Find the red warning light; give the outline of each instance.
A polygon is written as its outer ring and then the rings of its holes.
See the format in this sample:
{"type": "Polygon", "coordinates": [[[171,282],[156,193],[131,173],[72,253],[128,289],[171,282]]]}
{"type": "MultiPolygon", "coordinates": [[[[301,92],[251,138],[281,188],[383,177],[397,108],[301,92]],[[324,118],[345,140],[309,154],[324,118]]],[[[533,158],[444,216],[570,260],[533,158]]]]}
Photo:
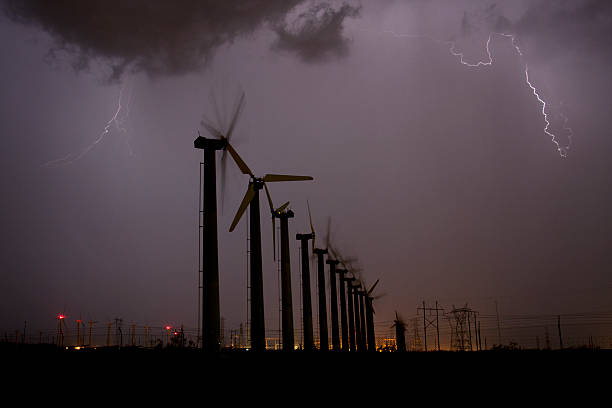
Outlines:
{"type": "Polygon", "coordinates": [[[172,327],[171,326],[167,326],[164,328],[168,331],[170,331],[172,327]]]}
{"type": "Polygon", "coordinates": [[[66,317],[62,314],[59,314],[58,316],[58,320],[59,318],[60,320],[65,318],[66,317]]]}

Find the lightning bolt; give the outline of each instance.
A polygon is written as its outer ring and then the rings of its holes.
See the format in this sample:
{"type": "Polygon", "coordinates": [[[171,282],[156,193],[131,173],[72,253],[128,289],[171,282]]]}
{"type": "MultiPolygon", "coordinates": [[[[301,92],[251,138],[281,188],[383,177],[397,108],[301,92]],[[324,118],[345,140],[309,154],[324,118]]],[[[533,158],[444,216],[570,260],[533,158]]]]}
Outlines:
{"type": "Polygon", "coordinates": [[[73,163],[85,156],[90,151],[103,141],[105,137],[110,133],[113,126],[117,131],[125,136],[125,140],[130,156],[133,156],[133,151],[129,140],[128,131],[126,127],[126,123],[129,117],[129,113],[132,97],[131,88],[130,90],[127,103],[124,108],[122,101],[124,89],[122,86],[119,91],[119,95],[116,108],[114,114],[107,122],[103,129],[94,141],[85,147],[74,153],[70,153],[64,157],[47,162],[42,165],[42,167],[46,167],[53,168],[65,166],[73,163]]]}
{"type": "Polygon", "coordinates": [[[537,100],[542,106],[541,113],[545,125],[543,130],[546,135],[550,137],[561,157],[567,157],[568,152],[572,144],[573,130],[567,126],[568,118],[560,112],[559,116],[564,120],[563,129],[566,133],[568,140],[567,145],[562,146],[557,137],[550,129],[551,124],[549,120],[549,115],[547,112],[547,103],[542,97],[539,92],[530,79],[528,66],[524,59],[524,54],[517,43],[515,35],[511,34],[494,32],[490,33],[487,39],[485,49],[489,60],[473,62],[466,61],[463,53],[456,50],[456,45],[455,41],[441,40],[426,35],[406,34],[398,33],[388,30],[382,31],[397,38],[412,38],[425,39],[448,46],[449,53],[459,59],[460,64],[473,68],[488,66],[492,66],[494,62],[490,48],[491,40],[494,35],[500,36],[509,39],[511,43],[522,62],[524,67],[525,82],[530,89],[537,100]]]}

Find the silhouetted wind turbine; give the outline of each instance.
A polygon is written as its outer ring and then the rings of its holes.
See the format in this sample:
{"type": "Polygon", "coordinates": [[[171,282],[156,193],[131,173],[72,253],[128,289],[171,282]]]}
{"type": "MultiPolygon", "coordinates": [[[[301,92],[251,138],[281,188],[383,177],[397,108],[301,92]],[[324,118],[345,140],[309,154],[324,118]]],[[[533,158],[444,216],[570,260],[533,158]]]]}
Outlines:
{"type": "MultiPolygon", "coordinates": [[[[335,351],[340,351],[340,339],[338,319],[338,307],[337,290],[336,267],[339,262],[337,259],[330,259],[328,255],[326,262],[329,266],[330,297],[330,313],[331,317],[332,339],[332,349],[335,351]]],[[[345,288],[342,283],[342,288],[345,288]]]]}
{"type": "Polygon", "coordinates": [[[231,225],[229,231],[233,231],[248,206],[249,208],[250,242],[251,304],[251,331],[252,347],[254,351],[261,351],[265,350],[265,332],[263,287],[261,241],[260,213],[259,204],[259,190],[265,187],[267,182],[295,181],[314,180],[309,176],[302,176],[267,174],[263,177],[256,177],[241,158],[237,155],[232,155],[243,174],[249,175],[250,179],[247,191],[231,225]]]}
{"type": "Polygon", "coordinates": [[[396,311],[395,313],[396,317],[392,326],[396,328],[396,348],[398,352],[406,352],[405,332],[406,328],[405,329],[405,324],[396,311]]]}
{"type": "Polygon", "coordinates": [[[367,333],[368,347],[368,351],[375,351],[376,349],[374,322],[373,316],[375,312],[373,305],[373,301],[376,297],[371,296],[379,281],[378,279],[370,288],[366,293],[365,298],[366,317],[367,333]]]}
{"type": "Polygon", "coordinates": [[[367,332],[365,310],[365,297],[366,293],[365,288],[365,283],[361,281],[361,289],[357,292],[359,300],[360,320],[360,336],[361,344],[360,342],[361,351],[367,351],[367,332]]]}
{"type": "Polygon", "coordinates": [[[241,93],[235,108],[229,126],[225,129],[219,129],[212,123],[205,118],[200,122],[213,138],[206,138],[199,135],[194,142],[195,149],[204,149],[204,182],[203,234],[202,245],[203,274],[202,331],[202,346],[204,351],[219,351],[220,345],[220,312],[219,289],[218,250],[217,217],[216,166],[216,151],[222,150],[222,175],[223,177],[226,160],[226,151],[230,153],[235,160],[240,159],[229,142],[238,120],[240,114],[244,106],[245,94],[241,93]]]}
{"type": "Polygon", "coordinates": [[[285,203],[281,207],[274,209],[270,194],[266,186],[264,185],[272,214],[273,228],[273,246],[275,247],[276,238],[275,219],[280,218],[280,230],[281,246],[280,250],[281,274],[282,334],[282,346],[284,351],[294,351],[294,330],[291,283],[290,258],[288,224],[288,220],[294,217],[294,213],[291,209],[287,209],[289,202],[285,203]]]}
{"type": "Polygon", "coordinates": [[[355,277],[346,277],[345,280],[347,284],[347,295],[348,313],[349,347],[350,351],[356,351],[355,323],[355,314],[353,290],[353,282],[356,280],[355,277]]]}
{"type": "Polygon", "coordinates": [[[319,331],[320,351],[328,351],[329,349],[328,329],[327,320],[326,295],[324,260],[324,255],[328,253],[328,249],[317,248],[315,243],[316,241],[316,237],[311,215],[310,207],[308,201],[307,202],[310,226],[311,228],[313,253],[317,258],[317,267],[318,295],[319,317],[319,331]]]}

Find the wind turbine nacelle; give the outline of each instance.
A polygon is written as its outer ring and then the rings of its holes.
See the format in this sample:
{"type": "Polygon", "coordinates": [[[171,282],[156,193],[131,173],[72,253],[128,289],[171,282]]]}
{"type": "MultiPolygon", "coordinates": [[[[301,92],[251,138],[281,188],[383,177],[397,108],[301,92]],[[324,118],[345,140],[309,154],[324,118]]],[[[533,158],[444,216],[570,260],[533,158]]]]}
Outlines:
{"type": "Polygon", "coordinates": [[[313,234],[311,233],[307,234],[296,234],[296,240],[309,240],[314,238],[313,234]]]}
{"type": "Polygon", "coordinates": [[[294,218],[294,212],[291,210],[286,210],[288,211],[278,212],[274,211],[273,215],[275,218],[279,218],[280,219],[285,218],[289,219],[290,218],[294,218]]]}
{"type": "Polygon", "coordinates": [[[218,139],[206,138],[199,135],[194,141],[194,148],[199,149],[206,149],[221,150],[225,149],[227,145],[227,141],[224,139],[218,139]]]}

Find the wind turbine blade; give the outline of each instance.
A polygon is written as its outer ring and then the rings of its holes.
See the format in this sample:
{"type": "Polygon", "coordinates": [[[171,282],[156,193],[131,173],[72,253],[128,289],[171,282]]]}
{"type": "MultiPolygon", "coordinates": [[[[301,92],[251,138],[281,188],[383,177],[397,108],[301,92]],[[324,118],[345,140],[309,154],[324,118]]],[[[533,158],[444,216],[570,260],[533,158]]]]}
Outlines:
{"type": "Polygon", "coordinates": [[[311,226],[312,242],[312,251],[314,255],[315,244],[315,241],[316,237],[312,221],[311,211],[310,209],[309,202],[307,199],[307,205],[309,218],[310,228],[311,226]]]}
{"type": "Polygon", "coordinates": [[[220,188],[221,210],[221,214],[223,214],[224,206],[225,184],[226,184],[227,162],[227,151],[223,150],[221,157],[220,164],[220,188]]]}
{"type": "Polygon", "coordinates": [[[313,177],[309,176],[302,176],[288,175],[266,174],[263,179],[264,182],[270,182],[293,181],[298,181],[313,180],[313,177]]]}
{"type": "Polygon", "coordinates": [[[229,231],[232,232],[237,224],[241,218],[244,212],[250,203],[253,199],[255,195],[255,190],[253,184],[249,184],[249,187],[244,197],[236,215],[230,227],[229,231]]]}
{"type": "Polygon", "coordinates": [[[379,282],[380,279],[377,279],[377,280],[372,286],[367,293],[369,296],[373,291],[375,287],[376,287],[379,282]]]}
{"type": "Polygon", "coordinates": [[[213,106],[214,111],[217,122],[217,125],[222,129],[226,128],[225,127],[225,122],[220,113],[219,104],[217,103],[217,99],[215,94],[214,91],[211,91],[210,96],[210,100],[213,106]]]}
{"type": "Polygon", "coordinates": [[[326,247],[329,248],[331,247],[330,241],[331,239],[331,217],[328,217],[327,227],[326,242],[326,247]]]}
{"type": "Polygon", "coordinates": [[[289,206],[290,202],[287,202],[285,203],[281,206],[274,211],[278,213],[279,213],[283,211],[289,206]]]}
{"type": "Polygon", "coordinates": [[[339,261],[340,262],[339,256],[337,252],[329,242],[327,244],[327,248],[331,253],[335,260],[339,261]]]}
{"type": "Polygon", "coordinates": [[[226,148],[229,152],[232,157],[243,174],[246,174],[252,176],[250,177],[254,177],[254,176],[252,172],[233,147],[228,142],[226,148]]]}
{"type": "MultiPolygon", "coordinates": [[[[268,201],[271,213],[274,213],[274,209],[273,204],[269,190],[266,184],[264,182],[264,187],[268,201]]],[[[274,217],[274,214],[273,215],[274,217]]]]}
{"type": "Polygon", "coordinates": [[[275,238],[276,234],[275,223],[275,218],[274,214],[272,214],[272,218],[273,236],[273,258],[275,262],[276,260],[275,254],[276,248],[275,238]]]}
{"type": "Polygon", "coordinates": [[[236,125],[241,112],[243,110],[245,98],[245,94],[243,90],[234,111],[233,116],[230,123],[227,133],[227,139],[229,140],[234,130],[235,126],[236,125]]]}
{"type": "Polygon", "coordinates": [[[213,137],[221,139],[223,136],[221,132],[217,129],[205,118],[203,118],[200,123],[206,130],[213,137]]]}

